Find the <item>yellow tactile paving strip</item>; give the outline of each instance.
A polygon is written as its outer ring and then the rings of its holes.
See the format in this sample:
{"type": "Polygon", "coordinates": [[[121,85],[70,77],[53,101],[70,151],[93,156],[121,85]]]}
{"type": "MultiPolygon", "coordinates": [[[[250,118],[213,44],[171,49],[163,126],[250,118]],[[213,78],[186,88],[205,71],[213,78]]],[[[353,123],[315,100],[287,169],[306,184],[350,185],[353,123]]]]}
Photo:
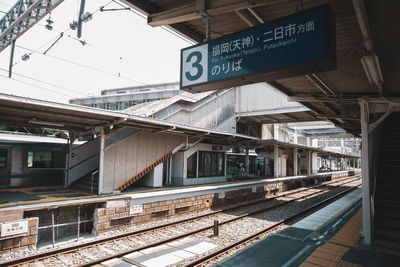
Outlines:
{"type": "Polygon", "coordinates": [[[360,209],[347,223],[347,224],[338,231],[338,232],[328,241],[332,243],[326,243],[314,251],[300,266],[303,267],[322,266],[326,266],[357,267],[362,265],[360,265],[347,262],[341,260],[344,255],[349,251],[351,247],[358,245],[359,236],[361,231],[362,225],[362,210],[360,209]]]}
{"type": "Polygon", "coordinates": [[[3,191],[11,192],[22,192],[26,194],[32,194],[42,198],[37,200],[28,200],[17,202],[12,202],[4,203],[0,204],[0,208],[13,206],[17,205],[21,205],[39,203],[58,201],[76,199],[81,199],[91,197],[99,197],[98,195],[94,195],[89,193],[77,190],[66,190],[61,187],[57,186],[53,186],[49,187],[37,187],[15,188],[0,188],[0,196],[3,191]],[[82,194],[82,196],[73,196],[77,194],[82,194]],[[58,194],[60,196],[54,196],[58,194]]]}

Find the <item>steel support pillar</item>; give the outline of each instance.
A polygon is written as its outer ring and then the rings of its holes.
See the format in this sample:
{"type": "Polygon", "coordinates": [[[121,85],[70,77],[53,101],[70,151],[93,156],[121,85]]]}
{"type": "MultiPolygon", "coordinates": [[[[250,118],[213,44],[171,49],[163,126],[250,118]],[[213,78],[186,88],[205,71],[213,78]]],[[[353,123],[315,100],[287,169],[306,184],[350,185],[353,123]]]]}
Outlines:
{"type": "Polygon", "coordinates": [[[100,150],[99,169],[99,175],[98,190],[98,194],[101,194],[103,190],[104,176],[104,155],[105,141],[105,137],[104,130],[105,129],[101,128],[100,133],[100,150]]]}
{"type": "Polygon", "coordinates": [[[70,164],[72,153],[72,142],[71,138],[68,138],[67,141],[67,149],[68,149],[66,157],[66,164],[65,173],[64,188],[67,188],[70,184],[70,171],[69,173],[70,167],[71,164],[70,164]]]}
{"type": "Polygon", "coordinates": [[[279,169],[278,167],[279,163],[278,165],[279,155],[279,149],[278,145],[274,145],[274,178],[275,178],[279,177],[279,169]]]}
{"type": "Polygon", "coordinates": [[[295,177],[297,174],[298,176],[298,167],[297,152],[297,150],[299,149],[295,148],[293,150],[293,168],[295,177]]]}
{"type": "Polygon", "coordinates": [[[169,158],[169,168],[168,183],[166,184],[172,184],[172,175],[173,161],[173,157],[172,154],[169,158]]]}
{"type": "Polygon", "coordinates": [[[361,124],[362,146],[362,183],[363,195],[362,199],[363,221],[363,233],[364,243],[367,245],[371,245],[371,238],[372,234],[371,223],[371,204],[370,200],[371,196],[370,191],[369,163],[369,144],[368,128],[369,118],[368,103],[364,102],[360,102],[361,110],[361,124]]]}
{"type": "Polygon", "coordinates": [[[246,167],[245,174],[248,178],[249,176],[249,167],[250,163],[249,156],[249,149],[250,148],[246,147],[245,152],[246,152],[245,157],[245,169],[246,167]]]}
{"type": "Polygon", "coordinates": [[[312,174],[312,151],[307,151],[307,173],[308,175],[312,174]]]}

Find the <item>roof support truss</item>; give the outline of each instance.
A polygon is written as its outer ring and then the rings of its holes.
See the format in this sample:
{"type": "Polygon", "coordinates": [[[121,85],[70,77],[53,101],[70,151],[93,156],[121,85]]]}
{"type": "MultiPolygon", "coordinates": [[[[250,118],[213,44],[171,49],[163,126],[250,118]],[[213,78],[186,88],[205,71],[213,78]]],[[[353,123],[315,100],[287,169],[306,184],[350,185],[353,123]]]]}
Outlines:
{"type": "Polygon", "coordinates": [[[0,21],[0,52],[8,46],[15,40],[24,33],[31,27],[37,23],[41,19],[60,4],[64,0],[19,0],[4,16],[0,21]]]}
{"type": "MultiPolygon", "coordinates": [[[[148,17],[148,24],[152,26],[158,26],[174,24],[203,18],[201,15],[196,9],[196,3],[194,0],[192,5],[186,5],[178,7],[165,11],[157,13],[150,14],[148,17]]],[[[234,12],[246,9],[251,8],[262,6],[271,5],[285,1],[279,0],[266,1],[264,0],[242,1],[237,0],[233,1],[229,1],[229,5],[228,3],[223,4],[224,1],[217,0],[207,2],[209,6],[206,11],[211,16],[215,16],[220,15],[225,13],[234,12]]]]}

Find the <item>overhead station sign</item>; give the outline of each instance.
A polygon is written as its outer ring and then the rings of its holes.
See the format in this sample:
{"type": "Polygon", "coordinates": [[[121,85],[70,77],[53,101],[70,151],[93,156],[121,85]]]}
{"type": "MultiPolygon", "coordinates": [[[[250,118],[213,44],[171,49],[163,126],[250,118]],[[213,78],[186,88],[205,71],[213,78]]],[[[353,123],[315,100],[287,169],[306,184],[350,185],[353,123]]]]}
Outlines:
{"type": "Polygon", "coordinates": [[[335,22],[329,5],[324,5],[280,20],[269,24],[256,27],[246,31],[237,33],[217,39],[207,43],[186,48],[181,50],[181,61],[180,88],[192,92],[206,91],[265,81],[269,81],[316,72],[331,70],[336,68],[336,55],[335,22]]]}

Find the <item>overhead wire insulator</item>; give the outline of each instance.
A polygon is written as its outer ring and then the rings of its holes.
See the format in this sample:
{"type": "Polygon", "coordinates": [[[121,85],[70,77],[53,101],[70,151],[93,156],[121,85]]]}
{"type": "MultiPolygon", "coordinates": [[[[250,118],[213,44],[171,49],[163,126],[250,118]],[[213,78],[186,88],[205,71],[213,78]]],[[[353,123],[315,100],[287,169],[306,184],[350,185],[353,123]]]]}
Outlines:
{"type": "Polygon", "coordinates": [[[74,21],[69,24],[69,25],[72,30],[76,30],[78,26],[78,22],[74,20],[74,21]]]}
{"type": "Polygon", "coordinates": [[[91,20],[92,18],[92,14],[89,12],[85,12],[85,13],[81,15],[81,19],[83,22],[87,22],[91,20]]]}
{"type": "Polygon", "coordinates": [[[24,62],[25,61],[29,60],[30,57],[29,54],[23,54],[21,58],[24,62]]]}

